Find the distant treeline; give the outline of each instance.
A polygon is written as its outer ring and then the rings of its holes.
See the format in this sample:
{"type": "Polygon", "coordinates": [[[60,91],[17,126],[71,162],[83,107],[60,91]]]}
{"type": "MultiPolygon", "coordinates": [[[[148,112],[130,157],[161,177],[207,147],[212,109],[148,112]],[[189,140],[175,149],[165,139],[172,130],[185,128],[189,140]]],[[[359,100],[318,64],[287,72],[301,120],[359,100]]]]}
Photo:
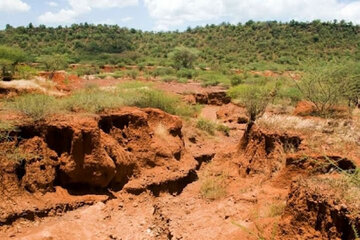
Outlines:
{"type": "Polygon", "coordinates": [[[255,70],[260,65],[265,65],[269,68],[280,66],[287,66],[293,69],[305,60],[334,60],[339,59],[360,60],[360,26],[343,21],[324,22],[314,21],[309,23],[293,21],[286,23],[280,23],[275,21],[263,22],[248,21],[247,23],[235,25],[225,23],[218,25],[207,25],[203,27],[189,28],[183,32],[176,31],[168,32],[146,32],[139,30],[124,28],[114,25],[74,24],[68,27],[47,27],[43,25],[36,27],[30,24],[26,27],[12,27],[8,24],[5,30],[0,31],[0,44],[21,48],[28,53],[29,62],[42,55],[65,54],[73,62],[95,62],[99,64],[154,64],[167,65],[169,53],[176,47],[181,45],[191,48],[196,48],[199,52],[199,58],[198,63],[209,66],[223,66],[233,68],[241,66],[252,66],[255,70]]]}

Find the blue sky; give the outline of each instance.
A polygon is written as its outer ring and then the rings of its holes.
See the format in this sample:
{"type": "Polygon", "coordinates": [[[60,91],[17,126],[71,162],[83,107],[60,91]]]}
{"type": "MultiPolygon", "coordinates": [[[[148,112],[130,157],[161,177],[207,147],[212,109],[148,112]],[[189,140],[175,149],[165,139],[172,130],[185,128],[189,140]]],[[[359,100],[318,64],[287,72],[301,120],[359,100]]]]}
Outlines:
{"type": "Polygon", "coordinates": [[[32,0],[0,0],[0,28],[3,29],[8,22],[13,26],[27,25],[30,21],[35,25],[44,24],[48,26],[69,25],[82,22],[116,24],[127,27],[145,30],[183,30],[188,26],[193,26],[223,22],[224,21],[234,23],[245,22],[251,19],[260,21],[269,20],[288,21],[293,19],[301,21],[310,21],[316,19],[326,20],[343,19],[360,25],[360,0],[50,0],[46,1],[32,0]]]}

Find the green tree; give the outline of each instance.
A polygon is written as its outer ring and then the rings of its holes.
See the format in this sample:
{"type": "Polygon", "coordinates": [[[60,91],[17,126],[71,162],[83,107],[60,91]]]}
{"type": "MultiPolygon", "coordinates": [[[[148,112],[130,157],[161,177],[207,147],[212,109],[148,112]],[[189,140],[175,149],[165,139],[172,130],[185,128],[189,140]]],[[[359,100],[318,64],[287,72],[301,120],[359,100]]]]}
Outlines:
{"type": "Polygon", "coordinates": [[[57,54],[53,55],[44,55],[37,58],[37,61],[43,66],[45,70],[50,72],[50,74],[49,78],[52,79],[54,75],[57,70],[64,70],[68,65],[68,58],[64,55],[57,54]]]}
{"type": "Polygon", "coordinates": [[[173,52],[170,53],[170,58],[172,59],[174,67],[177,69],[186,68],[193,68],[194,63],[196,60],[198,56],[198,51],[195,49],[185,47],[181,46],[182,47],[176,47],[173,52]]]}
{"type": "Polygon", "coordinates": [[[21,49],[5,46],[0,46],[0,60],[1,76],[3,80],[7,80],[8,81],[12,79],[15,72],[15,69],[17,65],[21,62],[25,60],[25,54],[21,49]]]}
{"type": "Polygon", "coordinates": [[[246,108],[249,119],[245,132],[241,140],[240,146],[244,149],[247,145],[249,140],[249,135],[252,128],[257,118],[261,117],[264,113],[268,104],[269,104],[276,95],[276,85],[274,89],[270,89],[266,87],[253,84],[247,85],[241,85],[237,86],[237,96],[236,101],[238,102],[246,108]]]}
{"type": "Polygon", "coordinates": [[[332,109],[337,105],[347,100],[358,103],[360,92],[360,68],[359,64],[353,62],[349,62],[327,62],[315,64],[315,63],[310,64],[306,67],[306,71],[301,81],[296,83],[303,96],[309,101],[313,103],[319,115],[326,116],[330,114],[332,109]]]}

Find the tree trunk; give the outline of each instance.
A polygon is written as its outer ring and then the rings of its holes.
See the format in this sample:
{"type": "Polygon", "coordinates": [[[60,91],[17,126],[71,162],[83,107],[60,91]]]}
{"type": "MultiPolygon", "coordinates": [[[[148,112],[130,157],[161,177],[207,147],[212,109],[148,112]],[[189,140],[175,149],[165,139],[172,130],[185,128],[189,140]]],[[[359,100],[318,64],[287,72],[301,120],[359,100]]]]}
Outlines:
{"type": "Polygon", "coordinates": [[[240,149],[245,149],[247,146],[249,142],[250,133],[253,126],[255,122],[256,121],[250,120],[249,121],[247,125],[243,136],[240,142],[240,149]]]}

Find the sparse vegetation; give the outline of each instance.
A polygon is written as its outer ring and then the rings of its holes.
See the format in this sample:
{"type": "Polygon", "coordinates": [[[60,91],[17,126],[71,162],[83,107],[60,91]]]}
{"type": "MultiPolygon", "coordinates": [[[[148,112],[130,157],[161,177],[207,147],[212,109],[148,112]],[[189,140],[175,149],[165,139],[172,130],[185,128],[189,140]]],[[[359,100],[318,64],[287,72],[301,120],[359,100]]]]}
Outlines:
{"type": "Polygon", "coordinates": [[[328,62],[321,65],[313,63],[311,67],[309,66],[306,71],[301,82],[296,85],[306,99],[314,104],[319,115],[324,116],[329,116],[334,107],[338,105],[348,97],[350,101],[358,102],[359,91],[356,86],[359,78],[360,78],[360,65],[349,62],[342,63],[332,62],[328,62]]]}
{"type": "Polygon", "coordinates": [[[39,56],[37,59],[37,61],[41,64],[44,69],[45,70],[50,72],[49,78],[52,79],[55,73],[55,71],[59,70],[63,70],[67,68],[69,62],[67,56],[58,54],[53,54],[55,55],[47,55],[39,56]]]}
{"type": "Polygon", "coordinates": [[[51,96],[40,94],[29,94],[14,98],[13,100],[6,103],[6,107],[23,113],[35,120],[39,120],[51,114],[63,111],[70,111],[74,112],[81,111],[96,113],[100,112],[106,109],[117,108],[125,105],[130,106],[135,106],[143,108],[149,107],[158,108],[168,113],[188,117],[192,116],[198,111],[199,107],[197,106],[191,106],[182,102],[179,97],[152,88],[151,85],[138,82],[127,82],[129,83],[120,84],[114,91],[106,90],[101,90],[96,87],[93,87],[78,91],[65,98],[58,99],[51,96]]]}
{"type": "Polygon", "coordinates": [[[209,173],[207,173],[202,177],[201,181],[201,185],[200,192],[201,196],[209,200],[216,200],[221,198],[225,196],[226,194],[226,188],[225,179],[226,177],[224,173],[223,173],[219,175],[213,175],[209,173]]]}
{"type": "Polygon", "coordinates": [[[10,134],[12,131],[16,131],[16,127],[14,125],[11,121],[6,121],[0,120],[0,142],[9,141],[11,139],[10,134]]]}
{"type": "Polygon", "coordinates": [[[222,124],[218,124],[209,120],[203,119],[199,119],[196,124],[196,127],[201,130],[206,132],[211,135],[215,135],[215,131],[219,131],[224,133],[225,135],[229,135],[230,129],[230,128],[222,124]]]}
{"type": "Polygon", "coordinates": [[[11,101],[7,102],[6,107],[23,113],[28,116],[35,120],[39,120],[50,114],[56,113],[60,111],[61,109],[55,97],[50,96],[42,94],[28,94],[16,98],[11,101]]]}
{"type": "Polygon", "coordinates": [[[286,206],[284,202],[276,202],[272,203],[269,207],[269,211],[268,216],[270,217],[274,217],[281,216],[283,213],[285,209],[285,205],[286,206]]]}

